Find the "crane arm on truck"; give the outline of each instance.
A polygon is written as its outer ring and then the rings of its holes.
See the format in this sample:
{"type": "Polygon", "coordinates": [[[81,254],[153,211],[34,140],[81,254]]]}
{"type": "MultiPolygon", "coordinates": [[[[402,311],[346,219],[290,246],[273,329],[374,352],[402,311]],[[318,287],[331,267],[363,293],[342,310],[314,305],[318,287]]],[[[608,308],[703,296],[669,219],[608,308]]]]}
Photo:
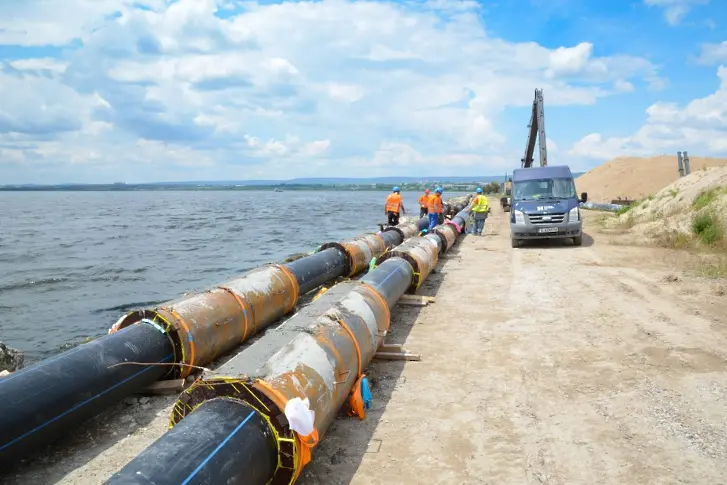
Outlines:
{"type": "Polygon", "coordinates": [[[539,143],[539,148],[540,166],[543,167],[547,166],[547,153],[546,138],[544,118],[544,110],[543,93],[542,89],[536,89],[531,114],[530,122],[528,126],[529,130],[526,145],[524,156],[521,160],[521,164],[522,168],[532,168],[536,139],[539,143]]]}

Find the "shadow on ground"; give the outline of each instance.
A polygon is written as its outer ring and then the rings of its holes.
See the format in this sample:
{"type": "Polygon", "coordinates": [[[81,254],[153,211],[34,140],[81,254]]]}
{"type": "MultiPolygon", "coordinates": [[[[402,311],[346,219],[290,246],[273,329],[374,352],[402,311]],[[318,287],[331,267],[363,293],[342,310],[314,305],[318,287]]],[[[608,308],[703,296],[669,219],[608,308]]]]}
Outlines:
{"type": "MultiPolygon", "coordinates": [[[[377,427],[395,390],[406,382],[406,377],[402,375],[405,366],[417,366],[417,362],[374,360],[365,370],[371,381],[373,398],[372,407],[367,413],[365,420],[349,417],[342,411],[329,428],[319,444],[313,451],[313,460],[304,470],[298,483],[302,485],[337,485],[349,484],[367,454],[385,452],[385,443],[375,437],[377,427]]],[[[407,337],[416,323],[422,307],[397,305],[391,312],[391,330],[385,342],[390,343],[403,344],[407,350],[416,353],[417,349],[406,344],[407,337]]],[[[427,278],[417,294],[428,296],[435,296],[446,275],[447,262],[459,259],[460,241],[445,256],[441,258],[436,271],[427,278]]],[[[435,355],[423,355],[421,359],[435,359],[435,355]]],[[[422,410],[412,409],[412,413],[422,410]]]]}
{"type": "MultiPolygon", "coordinates": [[[[547,248],[573,248],[574,246],[571,238],[566,239],[551,239],[521,240],[520,245],[518,249],[547,248]]],[[[595,242],[594,238],[589,234],[584,232],[582,238],[582,247],[592,247],[595,242]]]]}

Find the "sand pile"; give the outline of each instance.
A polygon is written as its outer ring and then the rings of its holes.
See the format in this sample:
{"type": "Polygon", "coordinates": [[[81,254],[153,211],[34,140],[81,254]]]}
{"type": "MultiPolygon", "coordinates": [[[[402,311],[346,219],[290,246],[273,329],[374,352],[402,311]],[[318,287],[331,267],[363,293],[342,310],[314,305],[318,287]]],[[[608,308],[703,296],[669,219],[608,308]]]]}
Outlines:
{"type": "MultiPolygon", "coordinates": [[[[608,203],[612,200],[620,197],[633,200],[640,199],[655,194],[663,188],[679,179],[677,160],[676,154],[659,156],[648,158],[624,157],[616,158],[597,167],[577,178],[575,182],[578,192],[587,192],[591,201],[608,203]]],[[[695,157],[690,156],[690,162],[692,173],[707,167],[722,167],[727,166],[727,159],[695,157]]]]}
{"type": "Polygon", "coordinates": [[[723,243],[727,221],[727,166],[694,171],[688,176],[681,178],[656,193],[637,202],[633,207],[617,217],[610,220],[609,225],[625,228],[646,242],[656,242],[669,246],[685,246],[694,241],[712,245],[723,243]]]}

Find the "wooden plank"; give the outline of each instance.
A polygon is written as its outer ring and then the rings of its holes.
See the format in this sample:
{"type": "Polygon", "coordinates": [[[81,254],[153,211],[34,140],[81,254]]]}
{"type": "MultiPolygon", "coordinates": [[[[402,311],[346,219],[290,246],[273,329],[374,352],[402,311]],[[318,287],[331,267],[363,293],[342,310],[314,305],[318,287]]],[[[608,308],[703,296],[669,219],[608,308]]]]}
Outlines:
{"type": "Polygon", "coordinates": [[[400,298],[399,302],[404,302],[413,301],[420,302],[433,303],[436,301],[435,297],[430,296],[416,295],[405,294],[400,298]]]}
{"type": "Polygon", "coordinates": [[[404,300],[400,300],[397,305],[405,306],[424,307],[428,305],[429,303],[425,301],[418,301],[412,300],[408,301],[404,300]]]}
{"type": "Polygon", "coordinates": [[[142,391],[143,394],[173,394],[182,392],[186,387],[187,383],[185,379],[173,379],[169,380],[165,380],[154,382],[142,391]]]}
{"type": "Polygon", "coordinates": [[[417,361],[421,361],[421,354],[417,354],[406,351],[402,352],[377,352],[374,356],[374,358],[385,360],[394,360],[417,361]]]}
{"type": "Polygon", "coordinates": [[[404,351],[402,349],[403,345],[401,344],[392,344],[384,343],[379,347],[378,351],[381,352],[400,352],[404,351]]]}

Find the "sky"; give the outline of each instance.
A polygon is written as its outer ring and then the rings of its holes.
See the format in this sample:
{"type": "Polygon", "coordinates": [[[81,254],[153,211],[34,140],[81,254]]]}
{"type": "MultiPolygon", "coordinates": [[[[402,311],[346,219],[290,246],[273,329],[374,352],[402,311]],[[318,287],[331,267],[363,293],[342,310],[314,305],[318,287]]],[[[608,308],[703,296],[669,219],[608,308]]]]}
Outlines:
{"type": "Polygon", "coordinates": [[[588,170],[615,156],[672,154],[685,149],[693,156],[727,156],[727,3],[723,0],[482,0],[331,1],[297,2],[214,0],[25,0],[0,2],[0,184],[81,182],[88,183],[397,176],[498,175],[519,167],[525,147],[534,89],[543,89],[549,164],[569,164],[574,171],[588,170]]]}

